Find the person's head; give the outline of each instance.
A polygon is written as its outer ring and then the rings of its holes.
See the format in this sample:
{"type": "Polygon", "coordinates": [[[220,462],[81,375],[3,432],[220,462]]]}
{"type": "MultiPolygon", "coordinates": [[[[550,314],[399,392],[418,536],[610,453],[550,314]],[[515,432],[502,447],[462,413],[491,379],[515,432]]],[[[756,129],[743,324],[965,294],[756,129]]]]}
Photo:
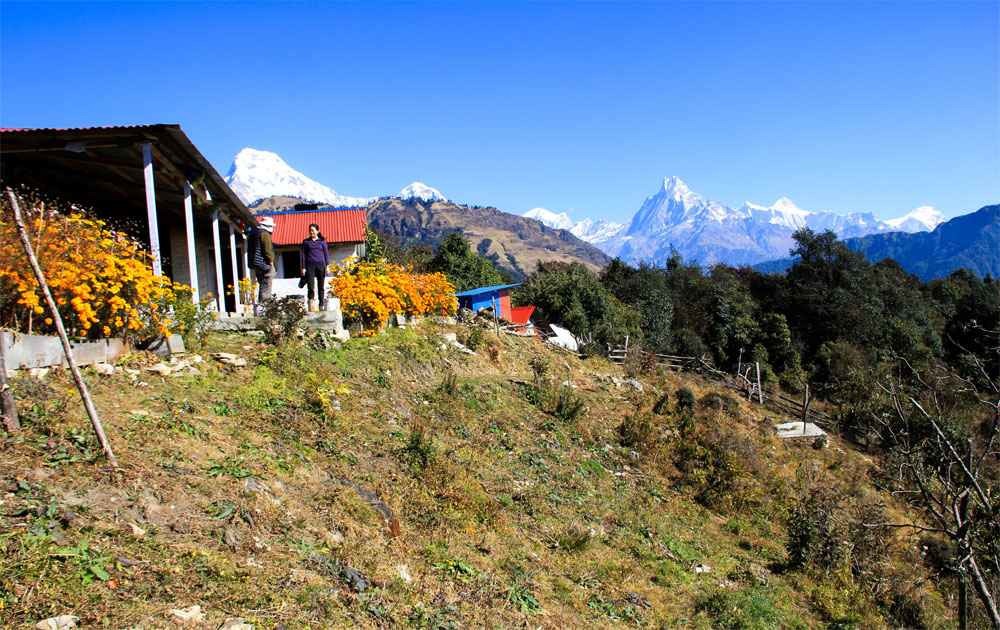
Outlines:
{"type": "Polygon", "coordinates": [[[258,220],[258,224],[259,228],[266,231],[270,233],[274,231],[274,219],[268,216],[264,216],[258,220]]]}
{"type": "Polygon", "coordinates": [[[313,223],[309,225],[309,237],[313,239],[322,239],[323,237],[320,231],[318,224],[313,223]]]}

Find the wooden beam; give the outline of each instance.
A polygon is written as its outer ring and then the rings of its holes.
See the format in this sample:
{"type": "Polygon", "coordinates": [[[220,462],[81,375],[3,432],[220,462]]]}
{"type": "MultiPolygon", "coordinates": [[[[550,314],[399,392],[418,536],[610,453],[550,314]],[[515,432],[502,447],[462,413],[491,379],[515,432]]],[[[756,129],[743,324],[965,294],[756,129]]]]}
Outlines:
{"type": "Polygon", "coordinates": [[[212,214],[212,230],[214,254],[216,285],[216,300],[219,315],[225,313],[224,287],[223,280],[219,220],[220,212],[216,209],[212,214]]]}
{"type": "Polygon", "coordinates": [[[196,246],[193,215],[193,209],[191,199],[191,188],[189,183],[185,181],[184,190],[184,212],[186,236],[186,244],[190,284],[192,291],[192,301],[197,306],[200,302],[198,275],[196,258],[196,246]]]}
{"type": "Polygon", "coordinates": [[[144,176],[150,249],[154,275],[162,276],[162,268],[156,205],[153,167],[152,146],[147,142],[142,145],[144,176]]]}

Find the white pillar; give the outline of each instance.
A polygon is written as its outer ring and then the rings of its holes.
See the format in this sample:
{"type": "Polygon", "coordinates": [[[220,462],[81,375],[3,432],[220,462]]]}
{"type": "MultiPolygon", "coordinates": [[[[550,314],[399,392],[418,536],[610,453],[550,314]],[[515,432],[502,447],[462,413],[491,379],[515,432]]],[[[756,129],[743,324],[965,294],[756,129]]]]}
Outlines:
{"type": "Polygon", "coordinates": [[[249,241],[245,233],[240,233],[243,240],[243,256],[244,278],[251,278],[251,282],[253,281],[253,277],[251,275],[249,266],[248,251],[248,245],[249,241]]]}
{"type": "Polygon", "coordinates": [[[236,249],[236,243],[235,232],[231,223],[227,222],[229,241],[231,269],[233,281],[236,310],[239,310],[238,306],[241,304],[239,285],[238,269],[236,249]]]}
{"type": "Polygon", "coordinates": [[[147,142],[142,145],[143,165],[149,236],[151,257],[154,275],[162,276],[162,267],[160,253],[160,247],[154,183],[152,152],[151,144],[147,142]]]}
{"type": "Polygon", "coordinates": [[[192,300],[195,305],[199,304],[200,299],[196,251],[194,224],[193,217],[192,198],[191,196],[192,190],[189,182],[185,181],[184,186],[184,211],[186,235],[186,243],[190,284],[192,291],[192,300]]]}
{"type": "Polygon", "coordinates": [[[224,294],[225,288],[223,283],[221,250],[219,220],[219,211],[215,210],[212,215],[212,231],[214,252],[215,272],[217,288],[216,293],[217,308],[219,314],[225,313],[225,298],[224,294]]]}

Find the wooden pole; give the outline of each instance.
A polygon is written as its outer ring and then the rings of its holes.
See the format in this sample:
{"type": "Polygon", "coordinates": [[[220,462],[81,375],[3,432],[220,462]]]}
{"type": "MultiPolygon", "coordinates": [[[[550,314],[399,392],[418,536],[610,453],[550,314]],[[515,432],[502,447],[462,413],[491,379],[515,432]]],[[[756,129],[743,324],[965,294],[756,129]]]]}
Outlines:
{"type": "Polygon", "coordinates": [[[808,417],[808,412],[811,401],[809,388],[809,384],[805,383],[805,388],[803,404],[802,411],[802,431],[804,436],[806,432],[806,424],[808,417]]]}
{"type": "Polygon", "coordinates": [[[494,318],[495,327],[497,336],[500,337],[500,330],[498,320],[498,305],[496,299],[491,297],[491,302],[494,318]]]}
{"type": "Polygon", "coordinates": [[[104,432],[102,424],[87,387],[73,357],[71,347],[62,320],[28,237],[17,199],[13,191],[8,187],[6,192],[13,209],[15,224],[23,247],[37,281],[42,290],[45,300],[55,324],[72,376],[78,389],[98,440],[109,462],[115,469],[119,466],[110,444],[104,432]]]}
{"type": "Polygon", "coordinates": [[[7,372],[5,352],[6,352],[6,340],[7,334],[0,332],[0,412],[6,432],[13,434],[20,431],[20,425],[15,402],[7,381],[7,372]]]}
{"type": "Polygon", "coordinates": [[[760,404],[764,403],[763,391],[762,390],[760,374],[759,362],[755,362],[756,370],[756,375],[758,395],[758,400],[760,404]]]}

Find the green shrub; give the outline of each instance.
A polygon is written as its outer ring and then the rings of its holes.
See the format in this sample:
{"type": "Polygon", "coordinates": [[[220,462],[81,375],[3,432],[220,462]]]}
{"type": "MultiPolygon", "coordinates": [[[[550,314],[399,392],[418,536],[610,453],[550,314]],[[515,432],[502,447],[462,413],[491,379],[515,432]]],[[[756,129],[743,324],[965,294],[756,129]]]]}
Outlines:
{"type": "Polygon", "coordinates": [[[581,416],[585,409],[584,401],[568,386],[563,385],[550,393],[550,399],[552,399],[550,413],[564,423],[570,424],[574,422],[581,416]]]}
{"type": "Polygon", "coordinates": [[[402,458],[409,466],[412,472],[419,473],[427,469],[437,457],[437,447],[427,434],[425,428],[421,425],[415,425],[411,430],[408,441],[401,451],[402,458]]]}
{"type": "Polygon", "coordinates": [[[625,447],[641,450],[649,450],[654,446],[657,438],[656,429],[651,415],[637,408],[633,413],[626,415],[617,429],[620,444],[625,447]]]}
{"type": "Polygon", "coordinates": [[[786,545],[791,568],[813,567],[825,571],[835,570],[845,565],[850,560],[851,548],[848,525],[842,506],[844,499],[842,495],[833,489],[820,487],[812,490],[792,508],[788,521],[788,537],[786,545]]]}
{"type": "Polygon", "coordinates": [[[703,409],[710,409],[722,411],[731,414],[736,414],[739,409],[739,405],[738,401],[729,395],[716,392],[710,392],[701,398],[698,402],[698,406],[703,409]]]}
{"type": "Polygon", "coordinates": [[[679,413],[690,412],[694,412],[695,402],[695,397],[692,391],[686,387],[682,387],[677,390],[675,394],[676,400],[676,408],[679,413]]]}
{"type": "Polygon", "coordinates": [[[668,408],[670,397],[668,392],[664,392],[657,400],[654,404],[652,410],[655,415],[666,415],[668,412],[668,408]]]}

